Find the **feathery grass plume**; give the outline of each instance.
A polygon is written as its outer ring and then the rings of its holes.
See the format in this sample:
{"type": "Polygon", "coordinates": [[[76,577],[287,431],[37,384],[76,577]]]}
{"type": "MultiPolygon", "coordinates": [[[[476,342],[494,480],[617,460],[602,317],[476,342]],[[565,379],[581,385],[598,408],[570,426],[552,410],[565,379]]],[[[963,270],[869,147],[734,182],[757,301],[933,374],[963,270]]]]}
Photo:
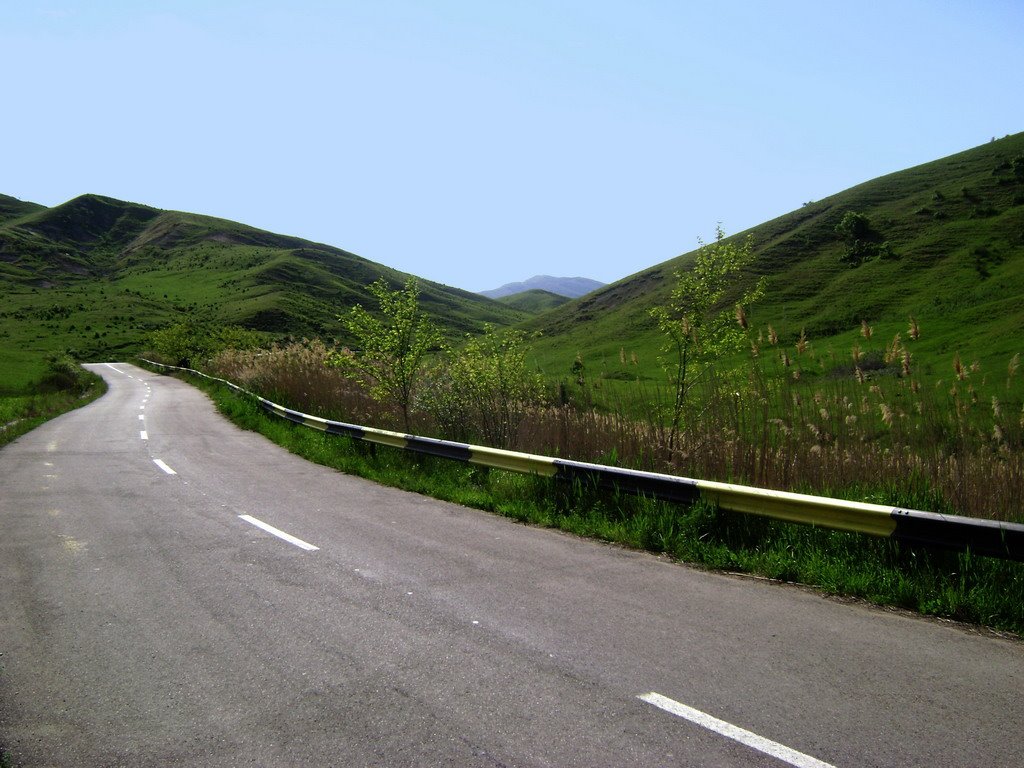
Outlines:
{"type": "Polygon", "coordinates": [[[966,379],[968,375],[968,371],[963,365],[958,351],[954,355],[953,366],[954,372],[957,380],[962,381],[966,379]]]}
{"type": "Polygon", "coordinates": [[[1020,361],[1020,354],[1016,353],[1011,359],[1008,365],[1008,382],[1014,378],[1018,370],[1020,361]]]}
{"type": "Polygon", "coordinates": [[[991,399],[992,406],[993,416],[997,419],[1001,418],[1001,409],[999,401],[997,396],[993,395],[991,399]]]}
{"type": "Polygon", "coordinates": [[[908,334],[911,339],[915,341],[919,339],[920,335],[920,328],[918,322],[915,317],[911,316],[909,318],[909,325],[908,334]]]}
{"type": "Polygon", "coordinates": [[[856,379],[860,384],[864,384],[866,381],[866,377],[863,371],[859,366],[855,366],[854,372],[856,379]]]}
{"type": "Polygon", "coordinates": [[[910,364],[911,360],[911,355],[905,347],[902,352],[901,372],[904,377],[909,377],[911,373],[911,368],[910,364]]]}
{"type": "Polygon", "coordinates": [[[784,367],[790,367],[792,363],[786,351],[781,351],[781,360],[784,367]]]}
{"type": "Polygon", "coordinates": [[[770,323],[768,326],[768,337],[769,343],[773,346],[777,345],[779,340],[778,335],[776,331],[770,323]]]}
{"type": "Polygon", "coordinates": [[[743,330],[747,330],[749,327],[748,317],[744,308],[741,304],[736,304],[735,309],[735,315],[737,323],[743,330]]]}
{"type": "Polygon", "coordinates": [[[804,327],[801,330],[800,336],[795,346],[797,351],[798,355],[802,355],[806,351],[807,345],[807,340],[806,333],[804,327]]]}
{"type": "Polygon", "coordinates": [[[861,334],[865,339],[870,340],[872,336],[873,332],[872,328],[868,324],[866,320],[862,320],[861,325],[861,334]]]}
{"type": "Polygon", "coordinates": [[[981,366],[979,361],[975,360],[970,364],[970,370],[972,373],[976,373],[980,371],[981,366]]]}
{"type": "Polygon", "coordinates": [[[636,367],[639,363],[637,354],[634,350],[631,354],[631,363],[636,367]]]}
{"type": "Polygon", "coordinates": [[[912,392],[916,394],[920,392],[921,388],[919,381],[915,379],[911,381],[910,387],[912,392]]]}
{"type": "Polygon", "coordinates": [[[1008,448],[1003,431],[998,424],[993,425],[992,440],[1002,449],[1008,448]]]}
{"type": "Polygon", "coordinates": [[[863,353],[861,348],[859,344],[854,344],[854,345],[851,351],[853,360],[855,364],[859,364],[862,358],[863,353]]]}
{"type": "Polygon", "coordinates": [[[891,427],[893,423],[893,412],[887,404],[881,403],[879,406],[882,420],[887,426],[891,427]]]}
{"type": "Polygon", "coordinates": [[[760,349],[758,344],[752,340],[750,341],[751,348],[751,355],[756,358],[759,357],[760,349]]]}
{"type": "Polygon", "coordinates": [[[620,365],[625,366],[626,362],[626,358],[624,348],[620,347],[619,355],[620,365]]]}
{"type": "Polygon", "coordinates": [[[900,358],[903,349],[901,337],[900,333],[897,332],[891,342],[887,345],[884,357],[884,361],[888,366],[900,358]]]}

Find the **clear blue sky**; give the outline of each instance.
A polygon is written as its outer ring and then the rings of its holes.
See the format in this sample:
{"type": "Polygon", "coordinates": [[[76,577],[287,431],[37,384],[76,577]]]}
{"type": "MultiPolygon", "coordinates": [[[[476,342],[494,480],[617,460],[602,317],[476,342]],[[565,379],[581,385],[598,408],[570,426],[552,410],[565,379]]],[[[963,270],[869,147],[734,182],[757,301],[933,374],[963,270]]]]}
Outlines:
{"type": "Polygon", "coordinates": [[[0,13],[0,56],[4,70],[0,192],[52,206],[88,191],[165,208],[209,214],[338,246],[419,276],[475,291],[540,274],[589,277],[610,282],[692,249],[720,223],[733,233],[870,178],[930,161],[1024,129],[1024,4],[1018,0],[850,2],[770,2],[410,0],[244,0],[42,0],[4,3],[0,13]]]}

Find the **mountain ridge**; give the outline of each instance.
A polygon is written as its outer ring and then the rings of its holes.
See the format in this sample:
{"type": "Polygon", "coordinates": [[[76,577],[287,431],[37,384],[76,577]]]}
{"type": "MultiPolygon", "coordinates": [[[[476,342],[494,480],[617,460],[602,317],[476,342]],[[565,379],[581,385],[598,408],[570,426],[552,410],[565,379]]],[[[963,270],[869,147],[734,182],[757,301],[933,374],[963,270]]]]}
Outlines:
{"type": "Polygon", "coordinates": [[[537,275],[524,281],[509,283],[498,288],[479,292],[482,295],[493,299],[497,299],[531,290],[541,290],[571,299],[586,295],[606,285],[598,281],[582,277],[555,277],[547,275],[537,275]]]}

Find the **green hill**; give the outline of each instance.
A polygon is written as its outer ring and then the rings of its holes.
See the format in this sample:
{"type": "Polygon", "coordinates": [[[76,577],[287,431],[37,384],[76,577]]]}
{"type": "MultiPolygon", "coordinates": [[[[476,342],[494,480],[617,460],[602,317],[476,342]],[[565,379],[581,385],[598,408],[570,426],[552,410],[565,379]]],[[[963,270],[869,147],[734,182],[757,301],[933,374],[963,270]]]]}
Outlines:
{"type": "MultiPolygon", "coordinates": [[[[85,195],[53,208],[0,197],[0,289],[4,297],[0,320],[0,389],[17,390],[38,377],[48,351],[71,348],[84,358],[97,359],[131,355],[151,330],[183,319],[197,319],[275,333],[346,339],[338,315],[354,304],[376,305],[365,286],[382,276],[398,288],[408,276],[338,248],[255,229],[239,223],[199,215],[162,210],[94,195],[85,195]]],[[[510,326],[528,315],[473,293],[420,280],[422,306],[455,338],[480,329],[484,323],[510,326]]]]}
{"type": "MultiPolygon", "coordinates": [[[[751,312],[751,323],[764,334],[771,323],[784,345],[793,345],[803,329],[815,348],[847,355],[863,320],[874,326],[877,340],[906,332],[908,316],[914,315],[923,330],[914,352],[918,364],[939,371],[956,352],[969,359],[1001,365],[1021,348],[1024,313],[1024,134],[1018,134],[936,161],[866,182],[733,236],[754,238],[756,268],[737,282],[736,291],[763,274],[768,279],[767,295],[751,312]],[[851,213],[861,218],[861,244],[855,249],[837,233],[837,226],[851,213]]],[[[354,303],[374,304],[364,287],[381,275],[397,287],[406,276],[343,250],[210,217],[158,209],[87,194],[52,209],[0,195],[0,390],[23,387],[39,374],[46,351],[71,348],[92,359],[131,355],[147,332],[168,323],[195,318],[282,334],[345,338],[337,316],[354,303]]],[[[661,342],[648,310],[667,299],[675,272],[692,262],[692,251],[550,310],[553,299],[531,292],[501,303],[467,292],[421,280],[423,306],[456,338],[490,323],[543,332],[534,349],[539,366],[551,375],[565,376],[579,353],[591,373],[615,373],[622,355],[638,360],[627,377],[661,378],[656,355],[661,342]]]]}
{"type": "Polygon", "coordinates": [[[44,206],[34,203],[22,201],[9,196],[0,194],[0,223],[23,216],[44,209],[44,206]]]}
{"type": "MultiPolygon", "coordinates": [[[[862,319],[874,326],[877,339],[890,339],[897,331],[906,335],[908,315],[918,318],[923,335],[915,347],[917,358],[938,366],[958,351],[972,359],[1003,361],[1021,349],[1024,336],[1024,134],[1018,134],[936,161],[867,182],[733,236],[753,238],[757,269],[737,282],[737,290],[763,274],[769,279],[766,297],[751,311],[754,328],[775,327],[783,344],[792,345],[803,330],[819,349],[833,348],[844,354],[853,344],[862,319]],[[860,213],[870,225],[865,261],[856,266],[850,263],[849,248],[835,230],[848,212],[860,213]]],[[[620,351],[637,355],[641,377],[660,377],[656,353],[661,342],[648,309],[667,300],[674,273],[693,261],[691,252],[626,278],[529,322],[526,328],[544,332],[535,349],[539,363],[549,373],[564,375],[580,353],[591,370],[612,370],[619,365],[620,351]]]]}
{"type": "Polygon", "coordinates": [[[497,298],[498,302],[517,310],[533,315],[537,315],[564,304],[572,300],[567,297],[555,294],[545,290],[537,289],[531,289],[514,294],[497,298]]]}

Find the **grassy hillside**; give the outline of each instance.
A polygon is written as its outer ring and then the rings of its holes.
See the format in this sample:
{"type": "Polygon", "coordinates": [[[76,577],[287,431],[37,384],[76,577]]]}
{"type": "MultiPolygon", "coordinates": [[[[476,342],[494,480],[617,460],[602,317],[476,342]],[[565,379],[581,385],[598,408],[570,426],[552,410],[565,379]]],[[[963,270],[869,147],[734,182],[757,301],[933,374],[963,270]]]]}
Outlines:
{"type": "Polygon", "coordinates": [[[0,194],[0,223],[26,215],[45,208],[38,204],[19,200],[9,196],[0,194]]]}
{"type": "Polygon", "coordinates": [[[572,299],[540,289],[532,289],[511,295],[498,298],[498,302],[517,310],[533,315],[542,313],[567,303],[572,299]]]}
{"type": "MultiPolygon", "coordinates": [[[[738,282],[736,291],[762,274],[768,277],[767,295],[751,314],[752,325],[763,330],[770,323],[790,350],[804,328],[812,346],[846,353],[855,341],[862,319],[871,324],[882,343],[900,331],[906,336],[908,314],[917,317],[923,332],[914,352],[920,362],[933,368],[946,365],[956,351],[969,359],[1002,366],[1024,343],[1024,136],[1016,134],[946,158],[873,180],[798,209],[733,237],[753,236],[757,268],[738,282]],[[864,215],[872,226],[872,244],[879,254],[854,267],[843,260],[848,248],[835,231],[847,211],[864,215]]],[[[544,332],[536,347],[538,362],[548,373],[565,374],[579,353],[593,373],[618,369],[621,350],[639,361],[632,371],[645,378],[661,378],[656,356],[660,341],[648,309],[668,298],[674,273],[693,261],[691,252],[631,276],[529,322],[528,328],[544,332]]]]}
{"type": "MultiPolygon", "coordinates": [[[[407,276],[338,248],[255,229],[239,223],[198,215],[168,211],[94,195],[85,195],[51,209],[0,196],[0,289],[5,297],[0,313],[0,391],[19,391],[40,376],[47,352],[70,348],[89,360],[133,354],[148,331],[185,319],[199,319],[280,334],[346,337],[337,316],[355,303],[375,305],[365,286],[382,276],[398,288],[407,276]]],[[[509,326],[528,315],[476,294],[420,280],[423,307],[455,337],[479,330],[484,323],[509,326]]]]}

